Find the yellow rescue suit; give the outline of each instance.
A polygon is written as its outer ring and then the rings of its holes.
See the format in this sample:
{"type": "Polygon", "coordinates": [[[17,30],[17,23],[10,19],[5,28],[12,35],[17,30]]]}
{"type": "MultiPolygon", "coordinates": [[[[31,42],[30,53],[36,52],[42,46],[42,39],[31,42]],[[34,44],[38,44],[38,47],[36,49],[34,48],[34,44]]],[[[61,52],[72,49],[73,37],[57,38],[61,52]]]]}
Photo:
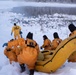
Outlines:
{"type": "Polygon", "coordinates": [[[14,32],[14,38],[16,39],[20,38],[20,33],[21,27],[19,26],[13,26],[12,31],[13,34],[14,32]]]}

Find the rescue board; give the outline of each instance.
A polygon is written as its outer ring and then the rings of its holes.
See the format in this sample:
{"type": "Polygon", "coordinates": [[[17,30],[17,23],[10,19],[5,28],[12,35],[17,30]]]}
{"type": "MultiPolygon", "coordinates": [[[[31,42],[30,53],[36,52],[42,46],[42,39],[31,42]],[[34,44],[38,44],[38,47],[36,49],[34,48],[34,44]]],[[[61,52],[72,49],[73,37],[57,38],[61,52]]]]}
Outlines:
{"type": "Polygon", "coordinates": [[[57,48],[55,49],[57,50],[51,50],[53,51],[45,50],[40,52],[44,55],[44,59],[42,60],[38,60],[36,63],[35,70],[41,72],[49,73],[54,72],[62,66],[72,53],[76,51],[76,36],[72,36],[72,37],[67,38],[61,42],[57,48]]]}

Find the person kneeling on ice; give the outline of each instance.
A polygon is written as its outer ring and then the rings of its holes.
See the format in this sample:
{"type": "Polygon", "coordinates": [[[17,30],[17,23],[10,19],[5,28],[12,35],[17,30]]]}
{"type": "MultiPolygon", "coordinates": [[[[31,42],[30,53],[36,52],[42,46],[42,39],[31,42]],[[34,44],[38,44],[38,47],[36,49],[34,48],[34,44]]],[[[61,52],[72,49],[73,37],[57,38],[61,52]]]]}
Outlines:
{"type": "Polygon", "coordinates": [[[43,38],[44,42],[42,46],[40,47],[41,49],[44,48],[44,50],[51,50],[52,48],[51,47],[52,43],[51,42],[46,35],[43,35],[43,38]]]}
{"type": "Polygon", "coordinates": [[[37,42],[33,40],[33,33],[29,32],[27,35],[25,42],[26,46],[27,47],[24,47],[18,56],[18,62],[19,62],[22,69],[22,73],[24,70],[24,66],[25,68],[24,64],[26,64],[29,70],[30,74],[28,75],[34,75],[34,73],[35,63],[36,63],[39,51],[39,47],[37,43],[35,43],[37,42]]]}
{"type": "Polygon", "coordinates": [[[60,39],[57,32],[53,32],[55,33],[53,34],[54,40],[52,42],[52,50],[55,50],[60,43],[61,43],[62,39],[60,39]]]}

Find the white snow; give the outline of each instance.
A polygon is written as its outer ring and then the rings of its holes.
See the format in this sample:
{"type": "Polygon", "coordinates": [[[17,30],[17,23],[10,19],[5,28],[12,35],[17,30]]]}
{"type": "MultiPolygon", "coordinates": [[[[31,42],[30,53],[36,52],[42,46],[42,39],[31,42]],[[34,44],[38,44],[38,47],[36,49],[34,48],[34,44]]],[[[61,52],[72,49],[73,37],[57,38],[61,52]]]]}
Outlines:
{"type": "MultiPolygon", "coordinates": [[[[41,46],[43,42],[43,38],[41,37],[45,34],[50,38],[48,39],[53,40],[53,33],[57,31],[60,37],[60,38],[64,39],[67,38],[70,32],[68,29],[68,25],[71,23],[67,21],[66,23],[63,21],[61,20],[76,20],[76,15],[69,15],[57,14],[57,13],[53,15],[47,15],[41,16],[35,17],[37,18],[32,17],[28,18],[23,16],[22,14],[18,14],[7,11],[8,12],[4,11],[6,12],[0,12],[0,75],[29,75],[28,68],[25,72],[21,73],[20,74],[20,69],[19,64],[14,62],[11,65],[9,62],[8,58],[6,58],[6,57],[3,52],[4,52],[4,48],[1,46],[6,42],[7,42],[11,39],[13,38],[13,34],[11,37],[11,29],[13,25],[14,22],[18,22],[16,23],[21,26],[23,34],[23,37],[26,38],[26,36],[29,31],[33,32],[34,36],[34,39],[38,42],[39,46],[41,46]],[[30,24],[26,24],[21,21],[24,21],[25,23],[25,21],[29,23],[30,24]],[[41,31],[41,28],[40,23],[41,25],[42,23],[43,28],[41,31]],[[63,16],[63,18],[58,18],[58,16],[63,16]],[[42,19],[43,21],[43,23],[38,20],[42,19]],[[54,27],[53,28],[49,27],[49,25],[54,27]],[[48,26],[47,28],[46,23],[46,21],[48,26]],[[51,16],[52,16],[54,17],[52,18],[51,16]]],[[[40,72],[36,72],[35,70],[35,75],[76,75],[76,63],[68,63],[66,59],[66,62],[55,72],[51,74],[44,73],[40,72]]],[[[20,3],[15,2],[11,1],[12,2],[7,1],[7,2],[0,1],[0,10],[3,9],[3,10],[5,9],[12,8],[16,6],[21,6],[20,3]]],[[[22,1],[23,5],[29,6],[33,5],[31,6],[53,6],[52,4],[48,3],[27,3],[27,4],[23,2],[22,1]]],[[[76,7],[75,3],[74,5],[67,4],[67,8],[68,6],[72,7],[76,7]]],[[[63,3],[62,6],[64,6],[63,3]]],[[[74,24],[76,24],[75,21],[74,24]]]]}

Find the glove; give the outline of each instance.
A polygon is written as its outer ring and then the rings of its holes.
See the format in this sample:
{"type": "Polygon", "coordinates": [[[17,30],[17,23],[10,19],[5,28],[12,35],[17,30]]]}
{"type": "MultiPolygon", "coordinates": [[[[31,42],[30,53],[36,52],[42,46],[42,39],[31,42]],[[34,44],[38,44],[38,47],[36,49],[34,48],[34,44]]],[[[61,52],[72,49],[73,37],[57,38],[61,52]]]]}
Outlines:
{"type": "Polygon", "coordinates": [[[11,34],[12,36],[12,31],[11,34]]]}
{"type": "Polygon", "coordinates": [[[1,46],[3,47],[8,45],[8,43],[5,43],[1,46]]]}
{"type": "Polygon", "coordinates": [[[42,49],[42,47],[39,48],[42,49]]]}
{"type": "Polygon", "coordinates": [[[22,34],[22,31],[20,29],[20,34],[22,34]]]}

